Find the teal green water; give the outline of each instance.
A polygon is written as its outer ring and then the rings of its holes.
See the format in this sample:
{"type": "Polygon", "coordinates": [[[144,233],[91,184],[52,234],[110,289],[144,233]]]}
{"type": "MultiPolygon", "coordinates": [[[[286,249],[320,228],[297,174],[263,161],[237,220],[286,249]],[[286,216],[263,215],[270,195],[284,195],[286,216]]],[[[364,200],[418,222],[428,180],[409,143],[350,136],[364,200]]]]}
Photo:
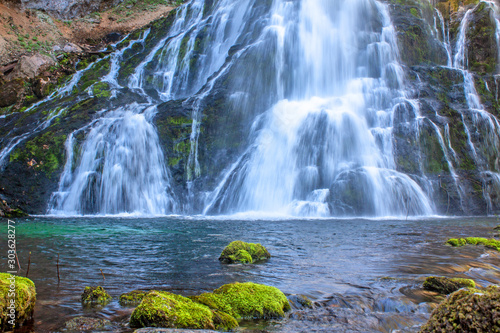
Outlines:
{"type": "MultiPolygon", "coordinates": [[[[126,218],[35,218],[16,220],[16,236],[22,276],[26,274],[28,256],[31,251],[31,262],[29,276],[37,286],[38,298],[34,326],[36,332],[56,331],[70,317],[89,313],[79,304],[79,296],[86,285],[103,285],[115,299],[108,307],[89,314],[110,318],[114,322],[116,330],[127,331],[126,322],[131,310],[119,306],[117,299],[121,293],[136,289],[161,289],[188,295],[212,290],[225,283],[250,281],[276,286],[287,294],[304,294],[317,301],[326,301],[337,298],[355,297],[374,313],[382,312],[386,316],[401,316],[401,310],[395,310],[403,305],[405,314],[401,320],[382,320],[375,331],[388,331],[390,325],[402,326],[422,322],[423,300],[417,294],[420,279],[427,275],[438,275],[470,277],[482,286],[500,282],[499,254],[481,247],[452,248],[444,244],[448,237],[469,236],[493,237],[493,227],[500,223],[494,218],[433,219],[400,221],[396,220],[244,220],[196,217],[126,218]],[[217,259],[223,248],[230,242],[237,239],[261,243],[266,246],[273,256],[268,262],[252,265],[221,265],[217,259]],[[56,263],[58,254],[61,280],[58,285],[56,263]],[[400,281],[396,285],[383,277],[395,278],[400,281]]],[[[315,328],[314,323],[289,320],[273,326],[276,331],[297,331],[315,328]]],[[[4,222],[0,227],[2,262],[2,270],[7,272],[7,228],[4,222]]]]}

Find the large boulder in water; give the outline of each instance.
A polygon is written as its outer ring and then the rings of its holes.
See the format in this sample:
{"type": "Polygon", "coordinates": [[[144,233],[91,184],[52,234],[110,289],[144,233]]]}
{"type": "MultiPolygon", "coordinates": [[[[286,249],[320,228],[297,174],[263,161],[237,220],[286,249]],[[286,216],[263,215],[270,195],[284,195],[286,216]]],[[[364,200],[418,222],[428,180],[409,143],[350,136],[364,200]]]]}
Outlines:
{"type": "Polygon", "coordinates": [[[167,292],[153,291],[149,292],[138,307],[133,312],[130,321],[130,327],[136,328],[145,327],[157,327],[191,329],[207,329],[230,330],[238,326],[238,319],[262,319],[281,318],[291,307],[286,297],[279,289],[269,286],[248,282],[246,283],[236,283],[224,285],[210,293],[206,293],[188,298],[167,292]]]}
{"type": "Polygon", "coordinates": [[[184,328],[203,329],[230,329],[239,326],[235,319],[224,313],[226,321],[220,320],[223,316],[217,316],[216,313],[206,306],[198,303],[188,298],[167,292],[151,291],[144,298],[139,306],[133,311],[130,321],[130,327],[136,328],[147,327],[184,328]]]}
{"type": "Polygon", "coordinates": [[[264,319],[279,318],[283,317],[285,313],[291,309],[290,303],[284,294],[278,288],[250,282],[245,283],[237,283],[227,284],[217,289],[211,293],[206,293],[193,297],[193,300],[206,305],[212,309],[224,312],[238,319],[264,319]]]}
{"type": "Polygon", "coordinates": [[[36,291],[34,283],[30,279],[16,276],[6,273],[0,273],[0,332],[21,326],[32,318],[36,300],[36,291]]]}
{"type": "Polygon", "coordinates": [[[445,333],[450,332],[500,332],[500,288],[497,286],[491,286],[484,290],[472,289],[464,289],[454,292],[433,311],[429,320],[420,330],[421,333],[440,332],[445,333]]]}
{"type": "Polygon", "coordinates": [[[219,258],[221,262],[230,264],[235,263],[250,263],[267,259],[269,259],[271,256],[265,247],[260,244],[248,243],[241,241],[233,241],[224,249],[219,258]]]}

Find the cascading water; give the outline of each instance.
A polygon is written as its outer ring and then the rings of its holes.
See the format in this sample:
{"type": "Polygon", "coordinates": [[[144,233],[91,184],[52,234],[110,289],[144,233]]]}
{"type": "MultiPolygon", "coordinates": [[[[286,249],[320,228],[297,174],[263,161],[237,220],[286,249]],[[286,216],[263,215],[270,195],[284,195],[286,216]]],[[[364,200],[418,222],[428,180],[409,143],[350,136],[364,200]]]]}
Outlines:
{"type": "MultiPolygon", "coordinates": [[[[119,109],[108,113],[93,124],[81,148],[82,152],[79,158],[79,163],[73,172],[73,159],[72,152],[68,154],[68,162],[62,177],[59,190],[53,198],[54,206],[52,213],[59,211],[72,214],[102,212],[100,213],[115,214],[125,212],[132,212],[146,214],[165,214],[175,209],[175,202],[169,188],[169,179],[165,166],[165,160],[158,141],[158,137],[154,128],[150,122],[155,109],[145,105],[133,104],[126,108],[119,109]]],[[[73,133],[68,141],[67,152],[73,151],[72,140],[77,133],[73,133]]]]}
{"type": "MultiPolygon", "coordinates": [[[[396,37],[386,6],[375,0],[336,1],[316,0],[291,1],[277,0],[264,5],[252,0],[208,2],[195,0],[179,8],[166,34],[152,36],[149,29],[121,50],[109,55],[110,70],[100,80],[110,86],[112,107],[101,110],[93,121],[69,135],[66,150],[67,161],[57,192],[52,196],[51,213],[74,214],[109,214],[132,212],[143,214],[190,213],[201,210],[206,214],[221,214],[255,211],[301,216],[390,216],[427,215],[435,212],[430,200],[436,190],[436,180],[426,175],[424,163],[411,177],[401,172],[395,161],[393,125],[396,111],[414,115],[414,119],[401,120],[398,114],[397,126],[418,127],[408,131],[419,136],[420,126],[434,136],[443,154],[443,171],[449,173],[460,203],[467,197],[461,179],[459,158],[452,145],[449,126],[439,123],[443,118],[436,113],[435,118],[419,115],[419,101],[408,99],[398,52],[396,37]],[[246,114],[252,124],[244,147],[226,162],[228,167],[219,174],[219,183],[200,189],[195,183],[203,174],[205,165],[198,159],[207,149],[203,131],[207,130],[205,108],[217,96],[226,96],[234,113],[246,114]],[[173,184],[169,159],[153,124],[159,104],[180,99],[192,112],[189,124],[192,133],[183,135],[188,156],[184,164],[186,193],[180,197],[173,184]],[[121,75],[123,63],[139,49],[142,55],[125,79],[121,75]],[[136,96],[136,102],[116,103],[117,97],[130,92],[136,96]],[[195,208],[185,202],[199,200],[204,207],[195,208]],[[256,76],[234,79],[240,72],[256,76]]],[[[490,155],[500,151],[499,122],[482,105],[475,88],[473,75],[467,70],[467,29],[474,7],[464,15],[452,54],[449,32],[439,11],[435,13],[434,34],[447,51],[447,65],[463,72],[468,111],[460,110],[469,150],[486,183],[495,183],[497,178],[490,155]],[[478,142],[479,133],[485,134],[482,143],[478,142]]],[[[85,72],[81,71],[59,95],[69,95],[85,72]]],[[[93,85],[84,90],[92,97],[93,85]]]]}
{"type": "MultiPolygon", "coordinates": [[[[197,0],[179,9],[173,26],[168,34],[156,44],[130,77],[126,88],[136,91],[146,99],[146,103],[134,103],[114,109],[101,111],[102,115],[91,124],[77,130],[70,135],[66,144],[67,162],[59,184],[59,190],[52,195],[49,212],[53,214],[115,214],[119,213],[158,214],[165,214],[178,211],[177,202],[170,186],[170,176],[165,164],[166,159],[161,149],[158,136],[151,120],[156,113],[156,104],[161,101],[192,94],[197,91],[224,62],[225,55],[238,37],[244,22],[243,17],[248,9],[249,1],[242,1],[237,5],[229,1],[221,1],[217,9],[209,16],[204,16],[204,1],[197,0]],[[213,42],[209,50],[198,61],[198,67],[203,68],[194,79],[190,73],[189,59],[197,46],[196,39],[201,31],[209,35],[213,42]],[[75,156],[73,140],[78,133],[85,133],[86,137],[80,149],[79,156],[75,156]],[[155,100],[156,95],[146,90],[151,84],[160,100],[155,100]]],[[[111,98],[116,97],[116,91],[123,88],[117,80],[119,65],[124,53],[138,43],[144,43],[150,32],[148,28],[139,40],[133,41],[125,48],[111,55],[111,67],[109,73],[100,80],[111,85],[111,98]]]]}
{"type": "MultiPolygon", "coordinates": [[[[455,50],[456,53],[454,57],[453,67],[461,71],[464,78],[464,90],[468,107],[468,114],[461,113],[468,144],[472,152],[475,164],[480,172],[483,179],[483,194],[488,205],[488,210],[491,211],[492,201],[490,197],[491,187],[500,188],[500,183],[497,183],[500,178],[496,172],[489,169],[499,170],[498,162],[491,162],[487,156],[478,154],[476,145],[473,136],[477,137],[480,132],[483,137],[480,141],[483,150],[497,157],[500,152],[500,124],[497,118],[486,110],[482,104],[478,93],[476,90],[473,74],[468,70],[467,39],[467,29],[470,23],[470,18],[477,7],[467,10],[461,22],[455,50]],[[487,186],[488,183],[493,183],[493,186],[487,186]]],[[[482,1],[489,5],[495,13],[498,11],[496,3],[488,1],[482,1]]],[[[495,20],[497,35],[496,33],[497,45],[499,52],[498,41],[499,21],[497,16],[495,20]]]]}
{"type": "Polygon", "coordinates": [[[228,213],[251,211],[309,216],[344,215],[398,216],[431,214],[433,210],[427,196],[415,181],[406,175],[396,171],[392,149],[392,118],[394,105],[405,100],[402,71],[399,64],[395,33],[385,6],[371,0],[341,1],[306,0],[297,5],[284,1],[274,1],[270,28],[275,34],[277,48],[273,66],[281,70],[277,70],[278,96],[282,98],[268,111],[256,119],[251,136],[254,144],[228,172],[214,193],[204,213],[228,213]]]}

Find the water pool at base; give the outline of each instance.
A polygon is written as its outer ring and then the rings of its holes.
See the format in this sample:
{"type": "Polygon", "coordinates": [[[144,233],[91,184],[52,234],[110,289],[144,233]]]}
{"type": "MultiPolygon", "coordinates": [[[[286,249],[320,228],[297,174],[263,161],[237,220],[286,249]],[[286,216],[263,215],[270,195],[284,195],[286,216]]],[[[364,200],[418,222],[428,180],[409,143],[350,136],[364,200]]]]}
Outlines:
{"type": "MultiPolygon", "coordinates": [[[[247,220],[201,217],[120,218],[91,217],[67,218],[38,217],[16,220],[16,237],[22,277],[26,275],[28,256],[31,251],[30,277],[38,288],[34,323],[21,331],[46,332],[59,331],[65,322],[75,316],[88,315],[110,319],[116,332],[133,332],[126,324],[132,309],[119,306],[119,294],[138,289],[156,289],[191,295],[213,290],[226,283],[250,281],[275,286],[288,295],[302,294],[317,302],[316,310],[294,310],[289,318],[259,327],[248,326],[245,330],[251,332],[388,332],[423,323],[431,312],[433,298],[420,290],[423,277],[431,275],[472,278],[481,286],[500,283],[500,254],[478,245],[455,248],[445,245],[447,239],[453,237],[494,237],[494,227],[500,223],[496,218],[433,218],[405,220],[340,219],[310,220],[247,220]],[[223,248],[233,240],[260,243],[267,247],[273,257],[266,262],[248,265],[223,265],[217,260],[223,248]],[[80,296],[85,286],[102,285],[113,297],[113,301],[102,310],[85,310],[80,303],[80,296]],[[57,258],[59,254],[60,284],[57,275],[57,258]]],[[[4,222],[1,228],[2,271],[7,271],[7,228],[4,222]]]]}

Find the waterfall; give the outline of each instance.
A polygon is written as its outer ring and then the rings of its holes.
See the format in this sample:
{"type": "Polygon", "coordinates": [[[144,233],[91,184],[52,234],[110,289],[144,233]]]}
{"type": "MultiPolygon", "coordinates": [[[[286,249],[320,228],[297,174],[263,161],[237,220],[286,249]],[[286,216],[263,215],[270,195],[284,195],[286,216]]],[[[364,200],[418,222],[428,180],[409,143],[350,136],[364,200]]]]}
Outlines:
{"type": "Polygon", "coordinates": [[[53,197],[53,206],[51,213],[56,214],[60,212],[67,214],[93,214],[97,213],[114,214],[125,212],[145,214],[165,214],[175,209],[175,201],[169,189],[169,177],[166,171],[164,157],[160,147],[158,137],[150,121],[156,108],[134,103],[125,108],[121,108],[108,113],[93,124],[81,148],[81,154],[78,165],[74,166],[74,132],[68,139],[66,146],[68,161],[62,176],[59,190],[53,197]]]}
{"type": "MultiPolygon", "coordinates": [[[[475,143],[474,136],[482,135],[483,137],[480,141],[483,150],[492,154],[498,155],[500,152],[500,124],[497,118],[486,110],[482,104],[478,93],[475,86],[474,76],[468,69],[467,38],[467,29],[470,24],[470,17],[481,3],[487,3],[496,13],[498,10],[496,4],[491,1],[483,1],[472,9],[467,10],[461,22],[459,29],[459,33],[455,47],[456,51],[453,63],[453,67],[461,71],[464,79],[464,91],[468,108],[468,112],[460,112],[466,135],[468,144],[483,182],[483,195],[488,206],[488,211],[492,211],[492,200],[490,194],[492,187],[495,191],[500,186],[498,173],[490,170],[491,166],[487,157],[479,154],[475,143]]],[[[495,16],[497,46],[500,52],[499,42],[500,21],[495,16]]],[[[495,170],[498,170],[499,165],[494,165],[495,170]]]]}
{"type": "Polygon", "coordinates": [[[434,29],[438,36],[440,32],[441,36],[441,42],[447,54],[447,66],[451,67],[453,65],[452,54],[450,39],[450,32],[448,27],[446,26],[444,18],[441,12],[436,8],[434,8],[435,13],[434,20],[434,29]],[[442,29],[438,29],[438,27],[436,17],[439,19],[439,24],[441,28],[442,29]]]}
{"type": "MultiPolygon", "coordinates": [[[[179,211],[178,200],[172,190],[170,173],[166,166],[167,157],[163,153],[158,135],[152,121],[157,112],[158,103],[194,94],[206,83],[208,78],[224,64],[225,56],[240,34],[245,21],[244,17],[249,10],[250,1],[235,2],[227,0],[220,1],[211,15],[205,15],[205,1],[195,0],[178,9],[173,25],[169,30],[147,53],[143,60],[137,65],[124,86],[118,82],[120,63],[127,51],[133,50],[136,43],[144,46],[156,36],[150,36],[150,29],[145,30],[139,39],[131,41],[128,46],[110,55],[110,71],[100,80],[109,84],[112,92],[110,99],[116,99],[118,90],[128,89],[144,97],[145,102],[136,102],[100,111],[98,117],[92,123],[74,131],[68,138],[66,144],[67,161],[59,183],[58,191],[54,192],[49,204],[49,212],[53,214],[108,214],[131,213],[146,215],[161,215],[179,211]],[[197,59],[199,70],[194,74],[190,73],[194,51],[204,51],[202,56],[197,59]],[[203,47],[197,44],[197,37],[202,33],[210,36],[211,44],[203,47]],[[80,147],[74,140],[77,135],[86,137],[80,147]]],[[[83,74],[78,73],[61,93],[70,92],[73,86],[78,83],[83,74]]],[[[197,118],[194,114],[193,127],[197,124],[197,118]]]]}
{"type": "MultiPolygon", "coordinates": [[[[404,174],[396,162],[394,126],[410,126],[418,136],[419,126],[428,128],[442,152],[460,201],[466,200],[466,189],[460,181],[460,161],[450,142],[450,128],[420,115],[418,100],[410,100],[399,55],[396,32],[385,4],[376,0],[275,0],[266,3],[255,0],[193,0],[177,9],[163,34],[152,26],[120,49],[100,60],[109,62],[109,70],[77,96],[79,100],[93,96],[93,88],[101,82],[110,87],[109,103],[96,113],[93,119],[67,136],[65,166],[57,188],[48,205],[52,214],[109,214],[132,213],[147,215],[178,213],[228,214],[252,212],[313,217],[336,216],[386,216],[431,215],[436,210],[431,199],[437,181],[424,173],[423,161],[415,174],[404,174]],[[159,111],[180,103],[190,113],[183,124],[182,137],[176,138],[185,148],[182,165],[172,168],[162,140],[154,124],[159,111]],[[228,123],[241,121],[241,135],[246,138],[233,147],[211,148],[205,137],[209,120],[208,106],[219,116],[225,113],[242,118],[223,120],[228,123]],[[223,155],[232,148],[220,170],[206,172],[207,151],[223,155]],[[399,112],[414,116],[402,125],[399,112]],[[209,186],[199,186],[209,178],[209,186]]],[[[447,65],[462,71],[468,111],[460,111],[470,152],[486,184],[496,191],[498,178],[490,166],[491,160],[483,151],[500,152],[500,123],[481,103],[472,74],[468,71],[467,30],[475,9],[470,9],[464,15],[453,52],[444,17],[436,10],[434,17],[434,33],[448,53],[447,65]],[[483,144],[479,145],[478,133],[484,133],[483,144]]],[[[74,75],[73,79],[54,96],[68,98],[97,63],[74,75]]],[[[13,137],[0,154],[0,162],[29,135],[13,137]]],[[[485,199],[492,205],[494,200],[485,193],[485,199]]],[[[51,115],[42,126],[51,125],[51,115]]],[[[398,161],[405,158],[398,149],[398,161]]],[[[221,156],[208,156],[216,161],[221,156]]],[[[65,109],[57,109],[56,117],[65,109]]]]}
{"type": "Polygon", "coordinates": [[[255,120],[251,137],[253,144],[228,171],[207,204],[205,213],[232,213],[248,211],[259,211],[304,216],[351,215],[382,216],[428,215],[433,212],[432,205],[423,189],[409,176],[396,171],[392,147],[392,121],[394,106],[405,99],[403,72],[399,62],[395,31],[385,6],[376,1],[368,0],[331,1],[321,0],[304,0],[298,6],[286,1],[274,1],[269,29],[274,33],[276,49],[273,66],[277,69],[278,102],[255,120]]]}

